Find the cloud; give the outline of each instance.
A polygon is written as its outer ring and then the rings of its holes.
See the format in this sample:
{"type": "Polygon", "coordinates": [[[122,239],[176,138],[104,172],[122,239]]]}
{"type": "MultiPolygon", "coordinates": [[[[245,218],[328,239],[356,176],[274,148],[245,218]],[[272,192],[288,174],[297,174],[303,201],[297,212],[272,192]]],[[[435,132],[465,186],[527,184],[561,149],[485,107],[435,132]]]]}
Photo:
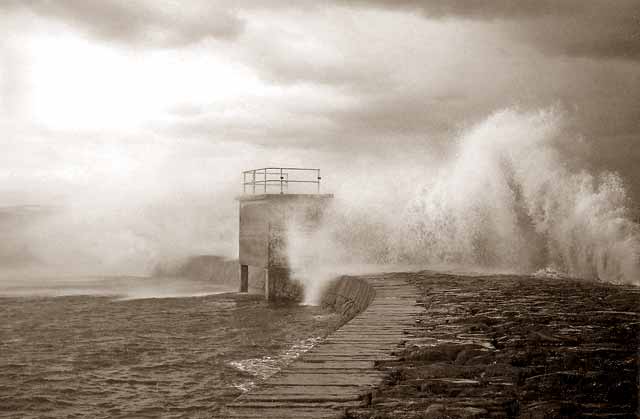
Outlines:
{"type": "Polygon", "coordinates": [[[461,19],[491,21],[503,21],[507,29],[514,35],[546,52],[572,56],[603,58],[618,58],[640,60],[640,4],[635,0],[622,0],[614,2],[603,0],[584,1],[580,0],[525,0],[516,2],[505,0],[481,0],[475,1],[453,0],[429,0],[425,1],[413,0],[364,0],[349,2],[339,0],[338,2],[347,5],[355,4],[365,7],[415,11],[430,19],[461,19]]]}
{"type": "MultiPolygon", "coordinates": [[[[243,14],[247,20],[240,47],[234,51],[235,58],[255,70],[261,79],[270,84],[286,85],[299,84],[308,84],[323,85],[343,89],[353,89],[358,92],[383,87],[390,87],[392,73],[387,62],[378,62],[372,66],[372,60],[376,60],[384,54],[389,55],[387,35],[392,28],[380,27],[377,46],[372,45],[362,48],[362,42],[371,41],[370,34],[365,34],[363,22],[353,21],[354,13],[336,7],[314,8],[311,12],[303,7],[299,9],[279,8],[269,10],[261,9],[246,9],[243,14]]],[[[369,22],[385,24],[384,16],[364,10],[354,12],[369,22]]],[[[406,19],[413,19],[410,15],[406,19]]]]}
{"type": "Polygon", "coordinates": [[[8,19],[0,21],[0,64],[0,108],[0,128],[9,121],[14,123],[23,117],[28,105],[26,98],[31,89],[28,77],[30,69],[30,63],[24,52],[25,36],[19,32],[23,28],[20,23],[8,19]]]}
{"type": "Polygon", "coordinates": [[[0,41],[0,59],[3,63],[3,67],[0,73],[0,109],[5,116],[14,118],[19,116],[24,106],[24,91],[28,88],[24,76],[26,69],[21,56],[14,49],[4,45],[0,41]]]}
{"type": "MultiPolygon", "coordinates": [[[[58,129],[78,130],[79,119],[111,139],[132,127],[142,127],[167,143],[184,141],[245,143],[275,150],[284,147],[306,152],[313,149],[378,155],[445,145],[454,140],[459,130],[506,106],[533,109],[558,104],[573,116],[572,132],[584,135],[596,151],[605,148],[609,138],[639,139],[639,61],[595,59],[633,55],[635,47],[612,44],[629,27],[613,23],[632,15],[630,3],[622,1],[609,6],[594,1],[592,13],[579,1],[553,2],[473,2],[361,1],[358,8],[346,3],[292,5],[279,2],[239,3],[189,3],[189,9],[170,9],[170,3],[105,1],[89,6],[65,1],[13,3],[13,8],[23,7],[83,30],[67,37],[83,38],[83,48],[62,48],[61,36],[51,39],[46,35],[52,26],[46,24],[33,55],[36,64],[25,63],[29,72],[21,72],[18,60],[23,43],[19,43],[17,56],[6,55],[16,66],[12,76],[23,74],[41,83],[32,91],[43,97],[51,86],[72,86],[49,91],[49,107],[34,101],[58,129]],[[96,41],[96,37],[128,44],[115,49],[96,41]],[[97,108],[98,118],[77,118],[90,107],[97,108]],[[235,42],[196,42],[206,38],[231,39],[235,42]],[[180,46],[165,50],[137,48],[147,46],[180,46]],[[65,108],[59,98],[64,96],[74,104],[65,108]],[[89,52],[102,48],[108,51],[93,55],[89,52]],[[101,97],[98,103],[84,97],[101,97]]],[[[633,167],[625,160],[628,153],[610,150],[611,167],[633,167]]],[[[22,89],[10,81],[0,87],[8,91],[22,89]]],[[[35,30],[44,19],[35,19],[35,30]]]]}
{"type": "Polygon", "coordinates": [[[459,130],[480,120],[498,109],[514,106],[526,109],[533,109],[557,104],[574,116],[573,133],[587,135],[590,141],[606,143],[608,136],[637,132],[639,86],[635,83],[638,63],[628,60],[587,60],[547,54],[513,38],[504,26],[513,22],[492,22],[482,19],[461,22],[453,19],[430,20],[412,13],[391,13],[385,10],[354,8],[326,8],[312,13],[288,10],[254,12],[248,17],[244,35],[233,47],[230,59],[252,68],[269,87],[265,93],[222,104],[177,110],[173,117],[154,127],[160,135],[217,140],[223,138],[277,148],[283,145],[291,147],[367,151],[420,147],[427,143],[438,146],[451,142],[459,130]]]}
{"type": "Polygon", "coordinates": [[[45,18],[54,19],[99,39],[114,42],[147,46],[172,47],[194,43],[206,38],[213,38],[221,40],[233,40],[241,34],[243,29],[243,21],[232,12],[209,2],[189,2],[188,7],[177,2],[169,1],[143,0],[134,2],[123,0],[104,0],[96,2],[88,2],[80,0],[60,0],[56,1],[36,0],[22,2],[9,0],[0,4],[0,10],[26,10],[45,18]]]}
{"type": "Polygon", "coordinates": [[[578,9],[584,8],[584,2],[579,0],[567,0],[560,2],[552,0],[523,0],[516,2],[505,0],[477,0],[473,1],[457,0],[429,0],[425,1],[417,0],[356,0],[355,2],[349,1],[348,3],[385,8],[398,8],[412,10],[417,10],[432,18],[460,17],[465,18],[490,20],[495,19],[516,18],[535,17],[562,14],[572,14],[578,9]]]}

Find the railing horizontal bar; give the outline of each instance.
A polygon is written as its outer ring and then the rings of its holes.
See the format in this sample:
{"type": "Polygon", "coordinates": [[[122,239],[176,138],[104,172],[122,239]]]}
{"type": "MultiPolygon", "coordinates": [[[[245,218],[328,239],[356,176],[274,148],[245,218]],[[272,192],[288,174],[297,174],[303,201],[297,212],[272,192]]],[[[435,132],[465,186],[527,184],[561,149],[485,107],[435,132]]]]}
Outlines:
{"type": "Polygon", "coordinates": [[[312,181],[294,180],[283,180],[283,183],[312,183],[316,184],[321,182],[318,181],[312,181]]]}
{"type": "Polygon", "coordinates": [[[264,174],[265,169],[266,170],[277,170],[279,171],[280,169],[285,170],[307,171],[318,171],[319,169],[310,168],[306,168],[284,167],[281,168],[277,167],[267,167],[265,168],[253,169],[251,170],[243,171],[243,173],[251,173],[256,172],[256,174],[264,174]]]}
{"type": "Polygon", "coordinates": [[[320,169],[310,168],[306,168],[286,167],[281,167],[283,168],[277,167],[265,167],[267,168],[254,169],[257,170],[278,170],[282,169],[283,170],[291,170],[310,171],[315,171],[320,169]]]}
{"type": "MultiPolygon", "coordinates": [[[[317,184],[321,182],[317,181],[311,181],[291,180],[282,180],[282,184],[283,183],[312,183],[317,184]]],[[[257,180],[254,182],[247,182],[243,184],[246,185],[251,185],[256,184],[256,185],[260,184],[261,185],[265,184],[265,180],[257,180]]],[[[279,180],[267,180],[266,183],[269,184],[277,184],[281,183],[281,181],[279,180]]]]}

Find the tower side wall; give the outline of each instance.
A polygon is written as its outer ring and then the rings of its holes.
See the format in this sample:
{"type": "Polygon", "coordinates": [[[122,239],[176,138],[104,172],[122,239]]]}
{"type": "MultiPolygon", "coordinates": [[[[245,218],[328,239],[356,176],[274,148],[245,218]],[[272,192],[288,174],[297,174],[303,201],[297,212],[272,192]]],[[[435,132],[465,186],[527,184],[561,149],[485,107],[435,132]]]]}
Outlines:
{"type": "Polygon", "coordinates": [[[249,196],[239,198],[240,207],[239,216],[239,259],[240,265],[266,269],[267,280],[265,282],[265,294],[270,299],[292,299],[293,290],[300,287],[290,283],[289,270],[287,234],[289,225],[293,223],[304,230],[312,231],[318,227],[321,221],[323,212],[330,201],[331,195],[263,195],[261,196],[249,196]]]}

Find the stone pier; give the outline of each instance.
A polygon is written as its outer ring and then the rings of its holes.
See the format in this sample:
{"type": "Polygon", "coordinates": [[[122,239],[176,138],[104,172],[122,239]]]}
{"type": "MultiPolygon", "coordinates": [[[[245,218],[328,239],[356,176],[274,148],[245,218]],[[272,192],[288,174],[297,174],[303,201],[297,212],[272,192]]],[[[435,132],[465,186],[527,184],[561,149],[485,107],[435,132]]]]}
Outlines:
{"type": "Polygon", "coordinates": [[[325,304],[345,316],[354,318],[282,371],[228,405],[219,418],[306,418],[395,419],[484,418],[603,417],[620,419],[638,417],[640,354],[640,286],[617,285],[567,278],[551,278],[534,276],[453,274],[424,271],[357,277],[344,277],[325,295],[325,304]]]}
{"type": "Polygon", "coordinates": [[[356,316],[321,343],[304,354],[300,358],[253,390],[241,396],[220,413],[220,418],[272,418],[287,419],[292,418],[342,418],[348,408],[366,406],[371,402],[372,390],[382,382],[384,374],[375,368],[376,362],[398,359],[395,353],[407,338],[415,323],[415,318],[421,310],[416,304],[417,290],[407,282],[380,275],[371,277],[342,278],[327,295],[325,303],[347,317],[356,316]]]}

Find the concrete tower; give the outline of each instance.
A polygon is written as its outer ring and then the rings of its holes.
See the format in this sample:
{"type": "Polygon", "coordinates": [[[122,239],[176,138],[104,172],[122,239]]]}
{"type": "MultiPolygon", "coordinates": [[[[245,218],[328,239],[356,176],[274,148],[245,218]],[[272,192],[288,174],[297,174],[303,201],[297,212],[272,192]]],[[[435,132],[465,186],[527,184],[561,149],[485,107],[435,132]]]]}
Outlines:
{"type": "Polygon", "coordinates": [[[287,233],[293,222],[300,231],[311,232],[319,226],[325,209],[334,195],[328,194],[320,194],[320,184],[321,178],[319,169],[293,168],[263,168],[243,172],[243,195],[237,198],[239,202],[239,240],[240,292],[249,292],[249,267],[262,269],[264,273],[264,295],[268,300],[293,299],[299,297],[300,289],[290,279],[290,266],[288,258],[287,233]]]}

